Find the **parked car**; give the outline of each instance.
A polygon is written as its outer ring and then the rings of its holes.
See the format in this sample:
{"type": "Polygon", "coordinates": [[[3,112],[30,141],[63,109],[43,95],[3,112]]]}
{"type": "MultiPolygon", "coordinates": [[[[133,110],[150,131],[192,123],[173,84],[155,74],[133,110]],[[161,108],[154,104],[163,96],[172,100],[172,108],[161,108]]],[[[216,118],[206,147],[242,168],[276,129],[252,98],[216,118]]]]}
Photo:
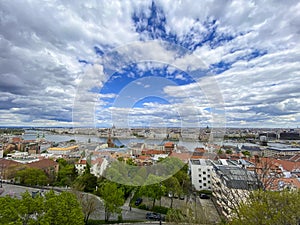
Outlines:
{"type": "Polygon", "coordinates": [[[210,196],[206,194],[200,194],[200,198],[203,199],[210,199],[210,196]]]}
{"type": "Polygon", "coordinates": [[[159,221],[160,220],[164,221],[164,218],[161,214],[152,212],[148,212],[147,214],[146,212],[146,219],[150,220],[154,220],[159,221]]]}
{"type": "Polygon", "coordinates": [[[142,198],[137,198],[135,202],[135,206],[139,206],[142,202],[143,201],[142,198]]]}

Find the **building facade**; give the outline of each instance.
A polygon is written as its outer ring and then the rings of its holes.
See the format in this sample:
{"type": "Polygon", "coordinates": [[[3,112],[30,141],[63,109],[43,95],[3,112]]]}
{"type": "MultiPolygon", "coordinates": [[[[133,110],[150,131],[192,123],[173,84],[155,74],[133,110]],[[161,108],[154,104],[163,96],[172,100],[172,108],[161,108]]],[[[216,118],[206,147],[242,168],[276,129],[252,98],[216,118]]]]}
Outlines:
{"type": "Polygon", "coordinates": [[[190,159],[189,162],[189,166],[192,184],[197,191],[204,190],[212,190],[212,186],[211,175],[213,167],[213,166],[210,160],[204,159],[190,159]]]}

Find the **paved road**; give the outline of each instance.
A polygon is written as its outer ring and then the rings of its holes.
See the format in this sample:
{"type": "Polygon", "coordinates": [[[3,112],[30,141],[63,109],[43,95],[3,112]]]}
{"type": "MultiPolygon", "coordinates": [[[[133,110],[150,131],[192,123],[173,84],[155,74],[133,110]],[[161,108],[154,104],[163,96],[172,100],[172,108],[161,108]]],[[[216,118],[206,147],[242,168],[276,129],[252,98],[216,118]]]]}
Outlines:
{"type": "Polygon", "coordinates": [[[33,192],[40,191],[44,192],[49,191],[44,189],[38,188],[34,188],[21,186],[10,184],[3,183],[2,186],[2,192],[1,196],[5,196],[8,195],[19,198],[20,198],[23,192],[24,194],[27,190],[30,194],[33,192]]]}

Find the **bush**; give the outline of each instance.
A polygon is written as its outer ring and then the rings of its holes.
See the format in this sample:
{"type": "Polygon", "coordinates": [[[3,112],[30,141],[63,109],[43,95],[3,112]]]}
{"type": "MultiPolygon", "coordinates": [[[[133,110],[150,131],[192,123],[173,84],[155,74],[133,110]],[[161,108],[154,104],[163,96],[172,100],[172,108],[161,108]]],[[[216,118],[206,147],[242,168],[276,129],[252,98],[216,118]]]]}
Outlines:
{"type": "Polygon", "coordinates": [[[149,210],[149,207],[144,204],[142,204],[137,207],[137,208],[145,210],[149,210]]]}
{"type": "Polygon", "coordinates": [[[197,192],[199,193],[197,194],[201,194],[212,195],[212,191],[208,190],[202,190],[197,192]]]}
{"type": "Polygon", "coordinates": [[[169,209],[169,208],[161,206],[154,206],[152,209],[153,212],[164,214],[168,214],[167,213],[169,209]]]}

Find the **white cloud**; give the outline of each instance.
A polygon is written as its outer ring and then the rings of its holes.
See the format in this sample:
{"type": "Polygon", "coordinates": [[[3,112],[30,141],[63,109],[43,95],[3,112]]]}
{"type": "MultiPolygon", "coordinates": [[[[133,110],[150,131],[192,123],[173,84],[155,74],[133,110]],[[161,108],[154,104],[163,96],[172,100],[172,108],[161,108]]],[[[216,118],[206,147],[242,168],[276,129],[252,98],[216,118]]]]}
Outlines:
{"type": "MultiPolygon", "coordinates": [[[[167,66],[167,71],[171,74],[177,68],[190,73],[195,69],[218,71],[212,64],[227,63],[228,69],[215,76],[215,81],[208,74],[189,73],[197,82],[182,86],[164,83],[163,91],[160,97],[166,98],[172,105],[172,109],[163,104],[147,105],[144,112],[139,109],[134,109],[134,115],[146,113],[135,121],[141,124],[143,120],[161,121],[159,116],[165,113],[165,122],[180,121],[170,112],[180,114],[182,119],[190,121],[204,119],[211,121],[213,116],[205,108],[222,108],[223,98],[229,125],[258,126],[265,123],[269,126],[288,124],[295,126],[300,120],[299,114],[300,60],[300,3],[296,1],[285,2],[277,1],[204,1],[179,1],[161,0],[154,2],[165,13],[166,21],[165,27],[166,35],[172,34],[182,47],[194,50],[183,54],[178,46],[168,46],[160,40],[145,42],[137,42],[141,40],[151,40],[146,33],[138,33],[132,19],[133,13],[151,16],[150,6],[153,1],[88,1],[84,2],[64,1],[47,2],[33,1],[16,2],[4,0],[0,2],[0,22],[1,26],[0,37],[0,117],[3,125],[57,124],[62,125],[71,124],[72,116],[76,124],[93,125],[98,122],[96,113],[100,108],[103,113],[101,123],[109,120],[108,104],[105,100],[116,98],[119,93],[101,94],[97,93],[107,81],[110,75],[106,69],[112,68],[116,71],[120,71],[133,62],[138,62],[139,73],[167,66]],[[105,52],[114,49],[119,52],[119,58],[109,54],[106,63],[95,51],[95,45],[105,52]],[[255,58],[261,51],[265,54],[255,58]]],[[[141,82],[145,90],[154,88],[152,84],[141,82]]],[[[176,74],[175,78],[183,81],[187,79],[181,74],[176,74]]],[[[138,74],[129,72],[127,77],[136,78],[138,74]]],[[[156,36],[165,31],[152,29],[156,36]]],[[[149,28],[147,20],[143,20],[144,25],[149,28]]]]}

